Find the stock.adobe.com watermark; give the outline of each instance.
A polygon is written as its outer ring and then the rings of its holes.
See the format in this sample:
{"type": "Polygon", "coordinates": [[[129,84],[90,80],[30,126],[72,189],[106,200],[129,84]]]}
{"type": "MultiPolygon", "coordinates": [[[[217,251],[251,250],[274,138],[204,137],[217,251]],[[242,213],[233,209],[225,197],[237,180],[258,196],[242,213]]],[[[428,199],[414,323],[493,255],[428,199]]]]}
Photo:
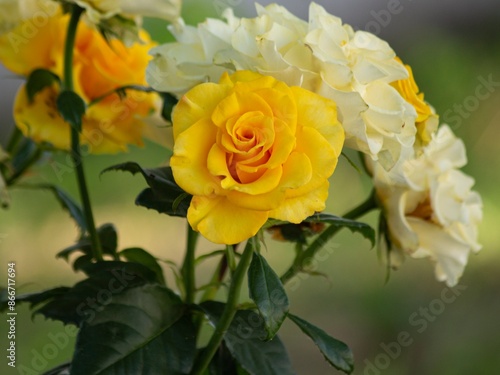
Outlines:
{"type": "Polygon", "coordinates": [[[439,298],[433,299],[430,303],[425,306],[419,306],[418,310],[412,313],[408,318],[408,322],[412,330],[404,330],[399,332],[394,341],[380,343],[380,351],[373,359],[365,359],[364,366],[363,375],[381,375],[388,369],[392,362],[398,358],[402,354],[404,349],[412,345],[415,341],[415,336],[426,331],[431,323],[435,322],[445,311],[448,305],[452,304],[468,287],[464,285],[458,285],[453,288],[444,288],[441,292],[439,298]]]}
{"type": "MultiPolygon", "coordinates": [[[[74,340],[77,336],[79,328],[71,324],[66,324],[62,330],[48,333],[45,339],[37,348],[30,349],[30,358],[15,366],[18,375],[39,375],[48,369],[51,360],[57,358],[70,345],[74,345],[74,340]]],[[[124,268],[118,268],[111,271],[111,277],[108,282],[104,287],[98,289],[93,296],[89,296],[76,307],[76,312],[85,322],[90,323],[94,320],[98,312],[102,311],[108,305],[112,303],[114,296],[125,290],[132,283],[137,279],[138,275],[129,272],[124,268]]]]}
{"type": "Polygon", "coordinates": [[[469,118],[473,112],[475,112],[480,106],[482,102],[490,98],[500,86],[500,81],[495,81],[492,74],[489,74],[486,79],[482,76],[477,76],[478,83],[472,93],[464,98],[460,103],[454,103],[452,107],[447,110],[443,113],[443,119],[445,123],[449,124],[452,129],[458,129],[462,124],[463,120],[469,118]]]}

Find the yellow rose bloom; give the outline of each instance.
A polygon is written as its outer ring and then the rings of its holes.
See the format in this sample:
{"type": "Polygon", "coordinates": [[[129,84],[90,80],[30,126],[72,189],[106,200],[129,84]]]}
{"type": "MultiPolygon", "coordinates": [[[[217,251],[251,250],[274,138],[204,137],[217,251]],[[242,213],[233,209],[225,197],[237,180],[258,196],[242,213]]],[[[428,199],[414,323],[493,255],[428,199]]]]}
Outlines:
{"type": "MultiPolygon", "coordinates": [[[[417,117],[415,123],[417,130],[417,139],[424,145],[428,144],[432,139],[432,135],[437,130],[438,124],[438,117],[432,108],[424,99],[424,94],[420,92],[413,75],[413,72],[410,66],[405,64],[405,67],[408,72],[409,76],[407,79],[399,80],[393,83],[392,85],[403,97],[407,101],[414,107],[417,113],[417,117]]],[[[396,59],[399,63],[403,62],[398,58],[397,58],[396,59]]]]}
{"type": "MultiPolygon", "coordinates": [[[[119,40],[106,41],[97,30],[81,22],[78,27],[75,44],[73,72],[74,76],[75,91],[88,103],[119,87],[127,85],[145,85],[145,70],[149,60],[148,50],[154,45],[147,33],[143,31],[140,38],[145,42],[127,47],[119,40]]],[[[158,96],[129,90],[125,98],[121,98],[116,94],[109,95],[104,99],[88,107],[83,120],[82,144],[87,145],[91,153],[112,153],[126,150],[128,144],[141,145],[144,126],[142,119],[156,110],[158,96]]],[[[39,29],[33,37],[18,45],[12,45],[6,35],[0,37],[0,59],[6,67],[18,74],[27,75],[35,68],[45,68],[62,77],[64,38],[70,16],[59,14],[50,17],[45,25],[39,29]]],[[[25,86],[21,87],[17,95],[14,106],[14,115],[17,125],[24,134],[38,142],[47,142],[60,149],[70,149],[69,125],[59,116],[55,106],[55,101],[60,89],[56,84],[37,93],[32,103],[28,101],[25,86]]],[[[21,33],[23,24],[13,31],[21,33]]]]}
{"type": "Polygon", "coordinates": [[[170,162],[175,180],[182,189],[193,195],[187,218],[191,226],[213,242],[223,244],[235,244],[255,235],[269,217],[298,224],[312,214],[325,208],[329,184],[328,179],[334,171],[344,142],[344,131],[337,118],[336,103],[299,87],[290,87],[274,78],[249,71],[239,71],[232,75],[224,74],[219,83],[203,83],[188,91],[180,100],[173,112],[174,152],[170,162]]]}

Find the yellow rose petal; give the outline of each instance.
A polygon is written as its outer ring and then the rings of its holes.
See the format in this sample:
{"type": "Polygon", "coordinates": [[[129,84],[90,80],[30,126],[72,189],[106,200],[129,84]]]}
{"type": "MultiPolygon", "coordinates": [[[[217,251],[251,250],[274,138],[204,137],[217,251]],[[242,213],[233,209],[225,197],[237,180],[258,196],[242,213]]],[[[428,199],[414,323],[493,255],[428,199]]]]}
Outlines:
{"type": "Polygon", "coordinates": [[[197,86],[192,89],[181,98],[175,107],[172,113],[172,122],[176,124],[173,128],[174,140],[184,131],[199,120],[205,118],[210,117],[214,109],[221,100],[226,96],[228,88],[224,85],[220,85],[212,83],[207,83],[197,86]]]}
{"type": "Polygon", "coordinates": [[[197,122],[179,135],[175,141],[174,150],[174,154],[170,160],[170,162],[175,180],[180,187],[187,192],[194,195],[209,195],[219,190],[219,180],[211,174],[207,167],[207,161],[210,150],[215,140],[217,128],[208,119],[204,119],[197,122]]]}
{"type": "Polygon", "coordinates": [[[251,210],[237,206],[229,201],[224,197],[206,198],[208,197],[195,196],[192,200],[188,212],[187,218],[191,226],[209,240],[215,243],[224,244],[235,244],[243,241],[255,235],[262,226],[268,220],[268,211],[261,211],[251,210]]]}
{"type": "Polygon", "coordinates": [[[309,157],[313,170],[311,181],[320,181],[330,176],[333,172],[338,161],[336,153],[330,144],[316,129],[309,127],[303,127],[297,137],[297,145],[296,150],[305,154],[309,157]]]}
{"type": "MultiPolygon", "coordinates": [[[[266,101],[258,95],[254,93],[243,93],[235,91],[221,101],[216,107],[212,115],[212,120],[217,126],[226,127],[227,121],[236,116],[240,116],[248,112],[253,112],[257,111],[261,112],[263,116],[272,117],[273,115],[272,109],[266,101]]],[[[230,129],[225,129],[229,134],[230,129]]]]}
{"type": "MultiPolygon", "coordinates": [[[[210,106],[203,107],[201,95],[209,84],[201,84],[196,89],[198,103],[183,102],[176,109],[183,118],[173,121],[174,131],[178,135],[171,163],[175,179],[182,188],[194,195],[188,213],[188,219],[193,228],[200,231],[205,237],[214,242],[230,244],[244,240],[255,234],[269,216],[298,223],[315,212],[324,209],[328,191],[328,178],[334,171],[344,140],[344,133],[337,119],[336,107],[334,103],[302,89],[293,89],[271,77],[266,77],[256,73],[241,71],[231,76],[224,74],[219,85],[224,87],[224,95],[215,106],[209,97],[210,106]],[[211,107],[212,113],[201,109],[211,107]],[[200,185],[210,186],[205,191],[200,185]]],[[[184,98],[191,97],[189,91],[184,98]]]]}
{"type": "Polygon", "coordinates": [[[283,174],[282,179],[280,182],[280,188],[293,189],[303,186],[309,183],[312,177],[313,169],[311,162],[308,156],[304,153],[297,152],[293,152],[283,166],[283,174]]]}
{"type": "Polygon", "coordinates": [[[235,190],[244,193],[254,195],[267,193],[276,188],[278,185],[282,175],[282,168],[265,169],[263,174],[259,176],[259,178],[252,182],[248,183],[241,183],[235,179],[228,167],[226,154],[218,145],[214,145],[211,149],[208,155],[208,163],[207,165],[208,169],[212,175],[221,178],[220,184],[223,189],[230,190],[235,190]]]}
{"type": "Polygon", "coordinates": [[[234,190],[228,192],[226,198],[232,203],[240,207],[260,211],[267,211],[272,210],[280,206],[285,199],[285,190],[278,189],[274,189],[268,193],[253,195],[242,193],[238,191],[234,190]]]}
{"type": "Polygon", "coordinates": [[[300,87],[292,87],[291,89],[296,99],[297,103],[298,121],[301,126],[315,128],[328,142],[335,152],[337,157],[340,155],[344,141],[344,131],[340,123],[337,118],[338,114],[336,105],[333,101],[326,99],[300,87]]]}
{"type": "Polygon", "coordinates": [[[301,223],[305,218],[325,209],[325,202],[328,197],[329,182],[326,179],[320,186],[304,194],[297,194],[297,192],[293,190],[287,191],[287,196],[282,204],[276,209],[269,212],[269,217],[294,223],[301,223]]]}

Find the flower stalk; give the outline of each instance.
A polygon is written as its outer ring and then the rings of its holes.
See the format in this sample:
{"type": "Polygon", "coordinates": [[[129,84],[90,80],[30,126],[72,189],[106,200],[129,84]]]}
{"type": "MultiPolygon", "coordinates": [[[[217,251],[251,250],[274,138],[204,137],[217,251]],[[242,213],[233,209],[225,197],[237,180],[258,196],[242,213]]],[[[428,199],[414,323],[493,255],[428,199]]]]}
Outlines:
{"type": "MultiPolygon", "coordinates": [[[[298,253],[291,267],[285,272],[281,278],[281,282],[284,284],[292,279],[297,273],[301,272],[307,260],[312,258],[339,230],[344,227],[331,225],[323,231],[304,251],[298,253]]],[[[363,202],[342,216],[343,218],[350,219],[355,219],[369,212],[377,207],[375,195],[375,191],[372,191],[369,197],[363,202]]]]}
{"type": "Polygon", "coordinates": [[[184,281],[185,290],[186,296],[186,303],[189,304],[194,303],[195,292],[196,290],[195,267],[195,255],[196,245],[199,234],[192,229],[188,222],[187,225],[187,239],[186,252],[182,268],[182,274],[184,281]]]}
{"type": "Polygon", "coordinates": [[[236,307],[238,303],[242,284],[246,273],[250,265],[254,249],[256,247],[255,242],[259,239],[256,237],[251,237],[248,241],[237,266],[233,274],[230,286],[226,305],[222,315],[216,326],[213,334],[207,346],[203,351],[195,364],[191,373],[193,375],[200,375],[204,373],[208,367],[212,359],[219,347],[225,334],[227,331],[236,313],[236,307]]]}
{"type": "Polygon", "coordinates": [[[5,149],[8,154],[14,154],[15,151],[23,137],[22,133],[16,125],[13,130],[13,132],[5,149]]]}
{"type": "MultiPolygon", "coordinates": [[[[78,129],[71,125],[71,156],[77,175],[77,182],[81,199],[88,232],[91,239],[93,256],[96,260],[103,260],[102,248],[96,228],[86,181],[80,144],[80,135],[78,129]]],[[[70,91],[74,91],[73,76],[73,54],[77,28],[80,17],[84,10],[77,6],[73,6],[71,12],[71,17],[68,26],[65,44],[64,55],[63,85],[65,90],[70,91]]]]}

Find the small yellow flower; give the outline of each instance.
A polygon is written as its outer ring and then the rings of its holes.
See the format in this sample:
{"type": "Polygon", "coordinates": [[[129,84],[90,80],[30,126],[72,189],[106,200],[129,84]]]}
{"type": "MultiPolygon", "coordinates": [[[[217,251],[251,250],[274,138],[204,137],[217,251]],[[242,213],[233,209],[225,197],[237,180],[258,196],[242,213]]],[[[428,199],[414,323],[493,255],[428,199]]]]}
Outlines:
{"type": "Polygon", "coordinates": [[[269,217],[299,223],[312,214],[325,208],[329,185],[328,178],[334,171],[344,140],[344,132],[337,118],[336,106],[334,102],[299,87],[290,87],[274,78],[247,71],[239,71],[232,75],[224,74],[219,83],[204,83],[193,88],[182,97],[173,112],[174,150],[171,165],[176,182],[187,192],[193,195],[187,218],[193,228],[215,243],[232,244],[240,242],[256,234],[269,217]]]}
{"type": "MultiPolygon", "coordinates": [[[[437,130],[438,124],[438,117],[434,112],[432,108],[424,99],[424,94],[420,92],[418,87],[415,81],[411,67],[405,64],[405,67],[408,72],[409,76],[407,79],[395,81],[392,85],[402,95],[404,99],[414,107],[417,113],[417,117],[415,121],[415,124],[417,128],[417,139],[424,145],[428,144],[432,139],[432,135],[437,130]]],[[[395,58],[398,62],[402,63],[401,59],[395,58]]]]}
{"type": "MultiPolygon", "coordinates": [[[[129,85],[145,85],[145,70],[149,60],[148,51],[153,45],[147,33],[143,31],[140,36],[144,42],[127,47],[118,40],[106,41],[97,30],[81,22],[78,27],[74,55],[74,77],[75,91],[88,103],[122,86],[129,85]]],[[[89,153],[112,153],[126,150],[128,144],[141,145],[144,126],[143,119],[157,109],[157,95],[128,91],[126,98],[120,98],[116,92],[88,107],[83,121],[82,144],[89,145],[89,153]]],[[[34,36],[23,43],[14,47],[6,36],[0,36],[0,59],[9,69],[18,74],[27,75],[35,68],[45,68],[62,77],[64,39],[69,17],[59,13],[47,21],[46,25],[40,28],[34,36]]],[[[25,135],[39,142],[47,142],[61,149],[69,149],[69,125],[62,120],[55,107],[55,100],[60,89],[56,84],[36,94],[33,102],[29,103],[24,86],[19,90],[15,103],[14,115],[17,125],[25,135]]],[[[17,28],[22,31],[23,23],[17,28]]]]}

